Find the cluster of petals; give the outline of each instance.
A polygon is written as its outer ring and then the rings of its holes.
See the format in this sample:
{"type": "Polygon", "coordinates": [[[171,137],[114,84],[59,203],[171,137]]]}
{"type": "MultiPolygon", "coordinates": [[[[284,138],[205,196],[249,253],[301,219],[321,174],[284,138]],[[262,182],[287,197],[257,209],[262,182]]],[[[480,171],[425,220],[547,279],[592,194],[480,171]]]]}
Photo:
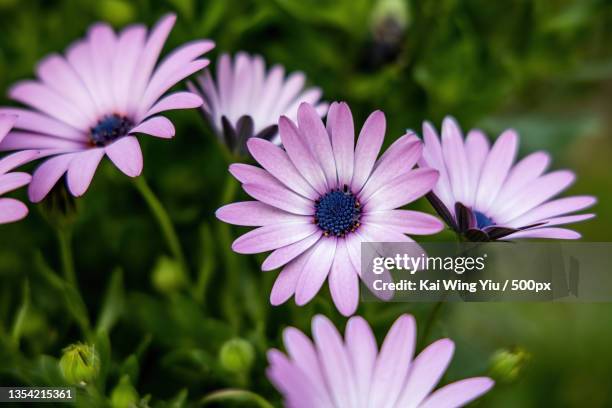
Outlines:
{"type": "Polygon", "coordinates": [[[428,198],[438,213],[451,228],[472,241],[511,240],[522,238],[579,239],[580,233],[558,226],[586,220],[595,216],[591,213],[572,214],[594,205],[597,200],[591,196],[576,196],[554,198],[575,181],[575,174],[567,169],[546,172],[551,160],[548,153],[541,151],[532,153],[515,164],[519,143],[518,134],[513,130],[504,131],[491,147],[483,131],[471,130],[464,139],[461,130],[454,119],[447,118],[443,121],[441,140],[432,125],[426,122],[423,127],[424,150],[418,166],[439,170],[439,180],[428,198]]]}
{"type": "Polygon", "coordinates": [[[362,317],[354,316],[348,320],[343,338],[332,323],[326,317],[319,315],[312,320],[313,341],[296,328],[290,327],[284,330],[283,339],[287,354],[275,349],[268,351],[269,366],[267,370],[268,377],[283,396],[286,406],[292,408],[351,408],[374,407],[403,408],[417,407],[422,408],[455,408],[465,405],[490,390],[494,383],[489,377],[475,377],[462,380],[434,389],[446,371],[454,352],[454,343],[449,339],[441,339],[431,344],[415,357],[416,329],[415,319],[410,315],[402,315],[395,322],[387,334],[379,350],[372,329],[362,317]]]}
{"type": "Polygon", "coordinates": [[[217,211],[217,218],[232,224],[259,227],[236,239],[232,247],[236,252],[249,254],[272,251],[263,263],[262,270],[282,269],[272,289],[271,302],[275,305],[283,303],[293,296],[298,305],[305,305],[315,296],[327,278],[333,301],[341,313],[351,316],[358,306],[362,242],[414,242],[407,234],[434,234],[444,227],[438,219],[428,214],[399,208],[421,197],[432,189],[438,178],[438,171],[430,169],[413,169],[422,153],[422,142],[413,134],[406,134],[394,142],[385,153],[378,157],[385,137],[386,124],[383,112],[375,111],[365,121],[356,143],[353,118],[347,103],[333,103],[330,107],[325,126],[314,107],[304,102],[297,111],[297,124],[285,116],[279,119],[279,129],[283,148],[263,139],[253,138],[247,143],[250,154],[262,167],[245,164],[232,164],[229,171],[242,183],[243,190],[255,200],[228,204],[217,211]]]}
{"type": "Polygon", "coordinates": [[[174,15],[165,15],[149,32],[145,26],[138,24],[130,26],[117,33],[106,23],[97,23],[91,26],[86,37],[78,40],[68,47],[64,55],[52,54],[44,58],[36,68],[37,79],[18,82],[9,91],[9,97],[27,107],[0,107],[0,113],[16,115],[15,130],[11,131],[0,144],[0,151],[10,151],[36,149],[47,159],[35,171],[29,187],[29,196],[32,202],[41,201],[65,173],[70,192],[76,197],[86,193],[102,157],[106,156],[124,173],[132,178],[140,175],[143,167],[143,156],[136,134],[146,134],[161,138],[172,138],[176,130],[170,120],[159,114],[168,110],[200,107],[202,98],[190,92],[165,93],[174,85],[208,65],[209,61],[200,56],[215,47],[210,40],[200,40],[185,44],[168,55],[158,64],[159,56],[176,19],[174,15]]]}
{"type": "Polygon", "coordinates": [[[280,140],[278,133],[278,117],[285,116],[296,122],[298,106],[304,102],[313,105],[319,116],[324,116],[328,107],[327,103],[319,102],[322,93],[319,87],[305,87],[306,77],[303,72],[297,71],[285,76],[285,68],[277,64],[268,69],[262,56],[239,52],[233,58],[225,53],[219,56],[216,66],[216,74],[214,78],[208,68],[198,77],[196,83],[188,83],[189,89],[203,98],[202,112],[208,123],[219,138],[235,153],[244,153],[246,141],[252,137],[264,138],[278,144],[280,140]]]}

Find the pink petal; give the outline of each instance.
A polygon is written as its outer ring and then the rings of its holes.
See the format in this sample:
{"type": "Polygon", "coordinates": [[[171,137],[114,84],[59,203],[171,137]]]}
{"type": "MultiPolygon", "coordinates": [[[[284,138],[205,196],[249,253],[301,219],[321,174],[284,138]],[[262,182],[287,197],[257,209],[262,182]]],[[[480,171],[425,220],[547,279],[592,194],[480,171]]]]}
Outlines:
{"type": "Polygon", "coordinates": [[[266,170],[288,188],[307,198],[314,200],[318,198],[318,194],[302,176],[293,164],[286,153],[281,148],[266,140],[257,138],[252,138],[246,143],[249,151],[255,160],[259,162],[266,170]]]}
{"type": "Polygon", "coordinates": [[[513,130],[508,130],[501,134],[493,146],[483,166],[477,191],[474,207],[485,213],[494,201],[504,182],[515,159],[518,146],[518,134],[513,130]]]}
{"type": "Polygon", "coordinates": [[[35,159],[39,156],[39,152],[34,150],[24,150],[12,154],[0,159],[0,176],[19,166],[20,166],[35,159]]]}
{"type": "Polygon", "coordinates": [[[566,216],[551,218],[547,220],[545,226],[547,227],[559,225],[562,225],[579,222],[594,218],[596,214],[583,214],[570,216],[566,216]]]}
{"type": "Polygon", "coordinates": [[[112,76],[111,66],[116,46],[116,39],[115,34],[111,27],[105,23],[94,23],[90,28],[88,32],[88,36],[90,52],[90,57],[93,63],[92,70],[95,80],[98,85],[97,101],[105,111],[113,108],[115,104],[111,86],[112,76]]]}
{"type": "Polygon", "coordinates": [[[75,154],[75,155],[68,168],[67,177],[67,184],[73,196],[79,197],[85,193],[91,182],[98,166],[105,153],[103,148],[94,148],[75,154]]]}
{"type": "Polygon", "coordinates": [[[236,239],[232,245],[232,249],[236,252],[244,254],[251,254],[269,251],[288,245],[301,240],[313,234],[317,231],[317,227],[308,223],[285,223],[283,224],[273,224],[260,227],[249,232],[236,239]]]}
{"type": "Polygon", "coordinates": [[[471,206],[470,198],[474,196],[473,191],[474,187],[471,184],[470,169],[468,163],[467,156],[464,148],[463,139],[460,128],[453,118],[448,117],[444,119],[442,130],[442,150],[455,200],[462,203],[467,206],[471,206]]]}
{"type": "Polygon", "coordinates": [[[176,20],[176,15],[172,14],[167,14],[160,19],[152,30],[143,48],[132,76],[132,81],[128,105],[129,112],[135,112],[140,104],[146,86],[149,81],[155,65],[165,42],[176,20]]]}
{"type": "Polygon", "coordinates": [[[341,102],[337,107],[331,127],[331,134],[332,146],[337,169],[339,187],[350,184],[353,175],[354,153],[354,140],[355,136],[353,118],[349,107],[345,102],[341,102]]]}
{"type": "Polygon", "coordinates": [[[13,115],[0,114],[0,142],[1,142],[11,129],[17,120],[17,116],[13,115]]]}
{"type": "Polygon", "coordinates": [[[465,379],[445,386],[439,389],[429,396],[420,406],[420,408],[454,408],[463,406],[489,391],[494,386],[494,381],[489,378],[483,377],[474,377],[476,378],[465,379]]]}
{"type": "Polygon", "coordinates": [[[303,270],[305,264],[312,254],[314,247],[312,247],[285,266],[277,278],[271,291],[270,300],[271,304],[275,306],[279,305],[287,301],[295,292],[297,287],[297,283],[303,270]]]}
{"type": "Polygon", "coordinates": [[[0,144],[0,149],[5,151],[10,150],[33,149],[50,149],[68,151],[84,150],[90,146],[86,143],[73,141],[72,140],[50,136],[12,131],[4,139],[0,144]]]}
{"type": "Polygon", "coordinates": [[[423,129],[424,148],[422,152],[422,156],[419,160],[419,167],[428,167],[436,169],[440,172],[440,177],[433,191],[453,213],[454,205],[456,201],[451,186],[448,171],[443,157],[441,144],[435,129],[430,123],[424,121],[423,129]]]}
{"type": "Polygon", "coordinates": [[[162,116],[155,116],[144,121],[132,129],[131,128],[130,134],[137,133],[142,133],[151,135],[156,137],[165,138],[172,138],[175,134],[175,130],[174,126],[171,121],[166,118],[162,116]]]}
{"type": "Polygon", "coordinates": [[[421,197],[430,191],[438,180],[439,174],[436,170],[424,168],[420,168],[404,174],[381,186],[377,191],[373,193],[369,199],[363,201],[364,207],[369,211],[375,211],[388,210],[403,206],[421,197]]]}
{"type": "Polygon", "coordinates": [[[255,166],[241,163],[234,163],[229,166],[229,171],[237,180],[243,184],[255,184],[264,185],[269,183],[274,184],[278,184],[278,180],[265,170],[255,166]]]}
{"type": "Polygon", "coordinates": [[[28,213],[28,209],[23,203],[17,200],[10,198],[0,198],[0,224],[6,224],[4,223],[14,222],[25,218],[28,213]]]}
{"type": "Polygon", "coordinates": [[[393,407],[401,391],[410,367],[415,348],[416,338],[416,323],[414,317],[410,315],[402,315],[395,322],[387,334],[381,348],[375,367],[371,385],[370,398],[370,406],[379,407],[393,407]]]}
{"type": "Polygon", "coordinates": [[[143,158],[141,149],[137,139],[133,136],[126,136],[105,147],[105,151],[109,158],[115,165],[120,170],[129,177],[136,177],[141,174],[143,167],[143,158]]]}
{"type": "Polygon", "coordinates": [[[336,164],[329,134],[327,132],[319,115],[311,105],[307,103],[302,103],[299,107],[297,114],[298,125],[301,132],[308,135],[310,148],[314,156],[318,161],[325,174],[328,186],[337,186],[336,164]]]}
{"type": "Polygon", "coordinates": [[[293,123],[287,118],[283,116],[279,120],[279,129],[282,142],[291,160],[295,166],[302,175],[318,193],[322,195],[327,192],[328,186],[325,178],[325,174],[308,148],[304,143],[307,140],[302,140],[302,136],[293,123]]]}
{"type": "Polygon", "coordinates": [[[345,339],[346,347],[353,369],[357,391],[357,400],[364,402],[368,401],[372,375],[376,361],[377,355],[377,346],[375,337],[368,323],[361,316],[355,316],[350,318],[346,326],[345,333],[345,339]]]}
{"type": "Polygon", "coordinates": [[[307,237],[297,242],[275,250],[266,258],[261,267],[263,271],[268,271],[276,269],[283,266],[297,257],[313,246],[314,244],[318,242],[322,235],[322,231],[319,230],[307,237]]]}
{"type": "Polygon", "coordinates": [[[67,171],[71,161],[75,157],[76,153],[69,153],[56,156],[49,159],[42,163],[35,171],[32,176],[32,180],[28,188],[28,194],[31,201],[36,203],[41,201],[64,174],[67,171]]]}
{"type": "Polygon", "coordinates": [[[349,357],[344,347],[342,339],[335,327],[327,318],[321,315],[318,315],[313,318],[312,325],[313,338],[319,355],[324,356],[321,360],[321,364],[329,386],[336,407],[353,407],[357,406],[356,385],[354,381],[352,368],[349,357]]]}
{"type": "Polygon", "coordinates": [[[34,108],[74,127],[77,129],[87,129],[90,124],[89,120],[75,105],[46,86],[34,81],[23,81],[16,84],[9,90],[9,94],[12,99],[34,108]]]}
{"type": "Polygon", "coordinates": [[[465,141],[465,150],[469,167],[471,194],[466,201],[473,204],[476,197],[476,191],[480,179],[482,167],[489,152],[489,143],[487,137],[482,131],[476,130],[470,130],[465,141]]]}
{"type": "Polygon", "coordinates": [[[120,33],[117,44],[116,50],[116,54],[122,58],[114,58],[112,69],[112,85],[116,103],[119,111],[123,113],[127,113],[128,107],[133,89],[133,80],[134,72],[138,69],[139,59],[141,55],[146,37],[147,31],[143,25],[138,24],[127,27],[120,33]]]}
{"type": "Polygon", "coordinates": [[[337,244],[336,253],[331,268],[329,276],[329,286],[331,295],[335,305],[344,316],[349,316],[355,313],[358,305],[359,297],[359,285],[358,274],[354,269],[349,257],[344,239],[340,239],[337,244]]]}
{"type": "Polygon", "coordinates": [[[441,339],[431,344],[416,357],[408,374],[402,393],[396,406],[406,408],[416,408],[429,394],[441,379],[447,368],[454,352],[454,343],[449,339],[441,339]]]}
{"type": "Polygon", "coordinates": [[[289,190],[277,182],[275,183],[269,182],[265,184],[243,184],[244,191],[252,197],[267,204],[291,213],[301,215],[308,215],[312,216],[314,213],[314,207],[313,202],[289,190]]]}
{"type": "MultiPolygon", "coordinates": [[[[306,262],[297,284],[295,297],[295,301],[298,306],[302,306],[309,302],[318,292],[323,284],[329,273],[336,250],[336,243],[337,239],[334,237],[328,237],[320,240],[313,248],[313,252],[306,262]]],[[[319,228],[314,225],[313,228],[319,228]]]]}
{"type": "Polygon", "coordinates": [[[545,175],[537,179],[510,199],[498,207],[491,209],[491,215],[500,225],[517,217],[538,206],[565,189],[575,181],[575,174],[569,171],[560,170],[545,175]]]}
{"type": "Polygon", "coordinates": [[[567,229],[561,228],[535,228],[517,232],[509,235],[503,238],[509,240],[523,238],[538,238],[561,239],[577,239],[581,238],[581,234],[575,231],[567,229]]]}
{"type": "Polygon", "coordinates": [[[158,101],[155,105],[148,110],[144,116],[149,117],[158,113],[170,110],[195,108],[199,107],[203,104],[202,98],[195,94],[190,92],[176,92],[166,96],[158,101]]]}
{"type": "Polygon", "coordinates": [[[359,195],[360,200],[364,202],[373,194],[385,184],[399,176],[410,172],[414,165],[421,156],[423,145],[414,134],[406,134],[393,143],[381,157],[376,164],[373,171],[359,195]]]}
{"type": "MultiPolygon", "coordinates": [[[[36,133],[81,141],[88,141],[87,136],[82,132],[67,124],[66,123],[37,112],[19,108],[1,108],[0,113],[3,114],[17,115],[17,119],[14,127],[20,129],[36,133]]],[[[0,137],[0,142],[2,141],[2,137],[0,137]]]]}
{"type": "Polygon", "coordinates": [[[297,222],[301,222],[305,223],[309,222],[312,218],[300,216],[286,212],[258,201],[247,201],[243,202],[237,202],[226,205],[218,209],[215,214],[219,220],[235,225],[248,226],[260,226],[278,223],[297,222]]]}
{"type": "Polygon", "coordinates": [[[510,199],[531,182],[543,174],[550,162],[550,156],[544,152],[535,152],[526,157],[513,167],[509,174],[492,206],[496,207],[501,205],[505,202],[510,199]]]}
{"type": "Polygon", "coordinates": [[[354,168],[353,177],[351,183],[351,187],[352,191],[356,192],[360,191],[370,176],[383,143],[386,129],[386,120],[383,111],[374,111],[366,120],[360,132],[355,149],[354,168]]]}
{"type": "Polygon", "coordinates": [[[0,175],[0,195],[1,195],[7,192],[15,190],[26,185],[31,181],[31,176],[27,173],[19,172],[7,173],[9,174],[0,175]]]}
{"type": "Polygon", "coordinates": [[[592,206],[597,202],[596,198],[591,196],[574,196],[557,199],[547,202],[508,222],[505,224],[514,228],[518,228],[536,223],[543,220],[570,213],[582,210],[592,206]]]}
{"type": "Polygon", "coordinates": [[[365,224],[373,223],[385,227],[394,229],[401,233],[416,235],[426,235],[438,233],[444,228],[444,224],[437,218],[431,215],[422,212],[407,210],[388,210],[384,211],[369,212],[363,216],[362,221],[365,224]]]}
{"type": "Polygon", "coordinates": [[[268,352],[268,358],[270,365],[267,371],[267,375],[270,380],[283,394],[287,405],[293,407],[319,407],[325,401],[316,391],[304,373],[291,362],[278,350],[273,349],[268,352]]]}
{"type": "Polygon", "coordinates": [[[291,359],[294,363],[308,378],[315,389],[315,393],[319,395],[323,400],[321,403],[325,406],[331,406],[332,402],[325,383],[325,377],[319,361],[316,349],[310,339],[300,331],[292,327],[283,330],[283,341],[291,359]]]}

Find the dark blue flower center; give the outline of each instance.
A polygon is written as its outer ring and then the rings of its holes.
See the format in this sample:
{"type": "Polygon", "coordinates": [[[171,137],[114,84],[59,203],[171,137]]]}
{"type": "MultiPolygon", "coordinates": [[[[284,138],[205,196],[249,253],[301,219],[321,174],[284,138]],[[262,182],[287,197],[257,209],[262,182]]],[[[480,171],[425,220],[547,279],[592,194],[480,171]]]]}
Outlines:
{"type": "Polygon", "coordinates": [[[479,229],[483,229],[484,228],[495,224],[494,220],[486,215],[479,211],[474,210],[473,213],[476,219],[477,228],[479,229]]]}
{"type": "Polygon", "coordinates": [[[325,235],[343,236],[356,230],[360,225],[359,221],[361,213],[361,209],[360,204],[355,195],[345,186],[343,190],[337,189],[330,191],[317,200],[315,206],[315,223],[324,231],[325,235]]]}
{"type": "Polygon", "coordinates": [[[115,140],[128,134],[133,126],[132,121],[126,117],[115,114],[104,116],[94,127],[90,128],[90,137],[93,144],[97,146],[103,146],[115,140]]]}

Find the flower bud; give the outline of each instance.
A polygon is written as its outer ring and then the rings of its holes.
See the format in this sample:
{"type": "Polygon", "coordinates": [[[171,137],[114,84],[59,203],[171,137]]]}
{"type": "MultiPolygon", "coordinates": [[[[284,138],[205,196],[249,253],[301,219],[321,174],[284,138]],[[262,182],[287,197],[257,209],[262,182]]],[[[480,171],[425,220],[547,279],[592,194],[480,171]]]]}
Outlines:
{"type": "Polygon", "coordinates": [[[531,357],[529,353],[523,349],[518,347],[515,347],[511,349],[500,349],[493,354],[490,360],[490,366],[489,370],[491,377],[500,382],[509,383],[514,382],[519,376],[522,370],[529,361],[531,357]]]}
{"type": "Polygon", "coordinates": [[[73,224],[78,214],[78,210],[77,201],[67,189],[64,183],[57,183],[40,204],[39,209],[41,214],[49,224],[55,228],[64,228],[73,224]]]}
{"type": "Polygon", "coordinates": [[[120,380],[113,390],[111,394],[110,400],[112,408],[128,408],[136,406],[139,400],[139,396],[135,388],[131,385],[129,377],[130,376],[124,375],[120,380]]]}
{"type": "Polygon", "coordinates": [[[243,374],[248,372],[252,367],[255,357],[255,351],[250,342],[240,338],[234,338],[224,343],[219,354],[220,365],[227,371],[238,374],[243,374]]]}
{"type": "Polygon", "coordinates": [[[86,344],[78,343],[69,346],[63,350],[63,354],[60,360],[59,365],[61,372],[68,383],[75,384],[90,383],[98,376],[100,369],[100,361],[99,356],[94,347],[86,344]]]}
{"type": "Polygon", "coordinates": [[[185,276],[180,263],[166,256],[162,256],[157,261],[154,267],[151,278],[153,286],[159,291],[163,293],[171,293],[176,291],[183,287],[185,283],[185,276]]]}

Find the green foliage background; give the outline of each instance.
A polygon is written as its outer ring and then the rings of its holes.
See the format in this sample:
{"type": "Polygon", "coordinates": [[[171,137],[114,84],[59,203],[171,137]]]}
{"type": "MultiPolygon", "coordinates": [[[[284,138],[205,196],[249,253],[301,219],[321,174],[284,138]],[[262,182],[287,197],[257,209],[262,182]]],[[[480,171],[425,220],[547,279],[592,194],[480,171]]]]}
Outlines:
{"type": "MultiPolygon", "coordinates": [[[[310,83],[323,87],[325,100],[348,100],[359,126],[371,110],[383,109],[388,121],[387,144],[409,128],[419,130],[424,118],[439,124],[444,115],[453,114],[465,128],[479,126],[494,136],[508,126],[520,130],[522,153],[544,148],[554,154],[553,168],[572,167],[579,177],[571,192],[598,196],[597,219],[577,226],[586,241],[610,241],[612,195],[610,182],[612,79],[612,3],[602,0],[513,0],[498,2],[479,0],[333,0],[246,0],[242,1],[150,0],[0,0],[0,88],[3,92],[16,80],[32,77],[36,62],[49,52],[62,51],[94,21],[105,20],[118,27],[134,22],[154,23],[164,12],[175,11],[179,18],[165,51],[193,38],[210,37],[218,43],[212,58],[220,52],[244,50],[263,54],[269,62],[306,72],[310,83]],[[384,53],[377,38],[384,33],[391,39],[384,53]]],[[[281,398],[265,378],[265,350],[280,346],[280,330],[290,324],[307,331],[312,315],[323,312],[343,328],[346,320],[335,311],[326,288],[304,309],[288,304],[274,308],[267,301],[276,272],[263,273],[257,268],[263,257],[232,255],[228,246],[240,231],[215,221],[214,210],[239,192],[228,176],[224,148],[208,133],[197,111],[170,113],[178,131],[174,141],[144,140],[145,176],[170,213],[188,257],[191,283],[177,275],[158,227],[131,181],[107,162],[100,168],[87,195],[78,201],[79,213],[72,242],[78,278],[78,290],[61,279],[56,235],[34,204],[27,220],[0,228],[0,385],[63,385],[56,363],[64,347],[79,341],[95,343],[103,363],[99,380],[79,396],[79,406],[103,406],[122,377],[124,389],[130,385],[154,407],[197,406],[202,398],[215,390],[233,388],[251,390],[277,406],[281,398]],[[237,337],[248,340],[256,352],[252,370],[238,373],[226,370],[217,357],[224,342],[237,337]]],[[[532,358],[513,383],[500,383],[475,405],[483,407],[612,407],[611,304],[455,304],[444,308],[428,340],[448,335],[458,343],[455,358],[443,382],[488,372],[490,355],[500,348],[522,347],[532,358]]],[[[362,304],[359,309],[381,338],[399,313],[414,313],[422,328],[434,305],[362,304]]],[[[452,239],[450,232],[429,239],[452,239]]],[[[248,396],[242,407],[258,403],[248,396]]],[[[414,206],[431,212],[425,201],[414,206]]],[[[0,104],[12,104],[2,95],[0,104]]],[[[227,399],[217,406],[232,405],[227,399]]]]}

